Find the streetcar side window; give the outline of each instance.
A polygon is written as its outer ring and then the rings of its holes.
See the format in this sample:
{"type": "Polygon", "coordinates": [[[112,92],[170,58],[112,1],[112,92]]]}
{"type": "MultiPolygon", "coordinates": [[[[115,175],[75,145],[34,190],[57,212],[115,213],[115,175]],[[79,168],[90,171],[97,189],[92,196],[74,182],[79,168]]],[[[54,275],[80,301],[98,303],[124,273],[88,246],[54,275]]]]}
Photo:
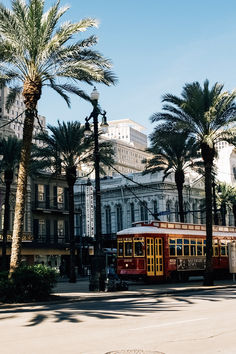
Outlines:
{"type": "Polygon", "coordinates": [[[189,239],[184,239],[184,254],[185,256],[189,256],[190,254],[189,239]]]}
{"type": "Polygon", "coordinates": [[[197,254],[198,256],[202,256],[203,254],[203,240],[197,240],[197,254]]]}
{"type": "Polygon", "coordinates": [[[215,257],[219,256],[219,253],[218,240],[213,240],[213,256],[215,257]]]}
{"type": "Polygon", "coordinates": [[[191,243],[190,247],[191,251],[191,256],[196,256],[196,240],[195,239],[191,239],[191,243]]]}
{"type": "Polygon", "coordinates": [[[124,250],[125,252],[124,253],[125,257],[132,257],[132,242],[127,242],[126,240],[124,250]]]}
{"type": "Polygon", "coordinates": [[[135,256],[139,257],[144,256],[144,251],[143,246],[144,248],[144,242],[138,241],[134,241],[134,256],[135,256]]]}
{"type": "Polygon", "coordinates": [[[169,250],[170,256],[174,256],[176,255],[175,252],[176,247],[175,246],[175,241],[177,240],[173,239],[169,239],[169,250]]]}
{"type": "Polygon", "coordinates": [[[122,240],[118,240],[118,257],[123,257],[123,241],[122,240]]]}
{"type": "Polygon", "coordinates": [[[178,256],[182,256],[182,248],[183,250],[182,244],[183,240],[181,239],[177,239],[177,254],[178,256]]]}
{"type": "Polygon", "coordinates": [[[223,240],[219,241],[221,242],[221,245],[220,250],[221,256],[226,256],[228,255],[227,248],[227,241],[223,240]]]}

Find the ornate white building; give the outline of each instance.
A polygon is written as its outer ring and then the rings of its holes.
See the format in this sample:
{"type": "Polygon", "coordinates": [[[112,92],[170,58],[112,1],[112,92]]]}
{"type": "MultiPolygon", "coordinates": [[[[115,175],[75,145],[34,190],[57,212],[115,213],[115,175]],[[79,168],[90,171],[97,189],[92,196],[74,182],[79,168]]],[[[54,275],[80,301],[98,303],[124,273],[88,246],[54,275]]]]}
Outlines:
{"type": "MultiPolygon", "coordinates": [[[[124,228],[131,227],[133,222],[140,221],[149,221],[157,218],[161,220],[175,221],[179,221],[178,204],[178,197],[173,175],[169,177],[162,183],[162,173],[158,173],[145,175],[141,173],[127,175],[128,179],[122,176],[108,177],[101,179],[101,194],[102,216],[102,233],[110,237],[115,237],[116,232],[124,228]]],[[[205,223],[203,206],[204,186],[201,181],[195,183],[187,177],[184,189],[184,208],[186,212],[186,222],[197,223],[205,223]]],[[[86,180],[80,180],[75,187],[76,232],[78,236],[86,236],[85,225],[86,217],[84,205],[85,196],[84,191],[86,184],[86,180]]]]}

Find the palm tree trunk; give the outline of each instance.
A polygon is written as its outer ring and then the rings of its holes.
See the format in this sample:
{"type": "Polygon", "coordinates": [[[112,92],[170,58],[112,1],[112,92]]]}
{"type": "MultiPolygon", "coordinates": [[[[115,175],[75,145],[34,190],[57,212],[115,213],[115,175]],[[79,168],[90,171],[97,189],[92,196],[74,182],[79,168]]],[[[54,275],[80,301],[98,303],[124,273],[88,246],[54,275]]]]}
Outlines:
{"type": "Polygon", "coordinates": [[[214,146],[210,147],[207,143],[201,143],[201,152],[204,164],[205,174],[205,195],[206,217],[206,267],[204,276],[204,280],[203,284],[208,286],[213,285],[213,270],[212,257],[213,253],[212,242],[212,208],[213,204],[212,199],[212,177],[213,163],[215,154],[215,150],[214,146]]]}
{"type": "Polygon", "coordinates": [[[225,203],[222,203],[221,207],[221,211],[222,225],[225,226],[226,226],[226,216],[227,210],[226,212],[226,207],[225,203]]]}
{"type": "MultiPolygon", "coordinates": [[[[212,257],[213,253],[212,242],[212,176],[213,159],[214,158],[210,159],[209,153],[204,160],[205,170],[205,194],[206,216],[206,267],[204,277],[204,282],[203,284],[208,286],[213,285],[213,270],[212,257]]],[[[204,154],[203,157],[204,159],[204,154]]]]}
{"type": "Polygon", "coordinates": [[[21,247],[23,232],[24,217],[25,205],[27,186],[27,178],[28,168],[30,157],[32,137],[33,130],[34,124],[35,110],[27,108],[25,112],[25,118],[23,134],[23,138],[21,154],[18,175],[15,210],[15,213],[13,230],[12,241],[11,255],[10,266],[10,270],[9,277],[11,277],[14,271],[18,268],[20,264],[21,252],[21,247]]]}
{"type": "Polygon", "coordinates": [[[6,187],[5,194],[5,201],[4,206],[5,204],[4,217],[3,235],[2,250],[2,270],[6,270],[7,268],[7,260],[6,256],[7,242],[7,233],[9,230],[9,225],[10,209],[9,200],[10,194],[10,190],[13,177],[13,172],[11,171],[6,171],[5,174],[5,183],[6,187]]]}
{"type": "Polygon", "coordinates": [[[74,224],[74,186],[76,179],[76,169],[73,165],[73,167],[67,169],[66,174],[68,186],[69,194],[68,202],[69,206],[69,229],[70,249],[70,273],[69,282],[74,283],[76,282],[75,265],[75,245],[74,224]]]}
{"type": "Polygon", "coordinates": [[[183,191],[184,177],[184,173],[181,169],[181,171],[176,171],[175,174],[175,181],[178,193],[178,202],[179,208],[180,222],[184,223],[185,221],[184,215],[183,200],[183,191]]]}

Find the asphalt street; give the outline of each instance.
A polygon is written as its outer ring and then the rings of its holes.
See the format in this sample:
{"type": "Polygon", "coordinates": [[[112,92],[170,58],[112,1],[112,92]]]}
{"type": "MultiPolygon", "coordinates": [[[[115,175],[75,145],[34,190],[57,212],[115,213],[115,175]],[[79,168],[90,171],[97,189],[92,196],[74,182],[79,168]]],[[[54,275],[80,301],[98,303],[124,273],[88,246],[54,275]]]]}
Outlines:
{"type": "Polygon", "coordinates": [[[236,287],[217,289],[177,292],[166,295],[149,292],[140,296],[124,293],[114,297],[97,297],[80,300],[29,305],[0,305],[1,354],[73,353],[84,354],[125,353],[185,353],[236,353],[236,318],[235,314],[236,296],[236,287]]]}

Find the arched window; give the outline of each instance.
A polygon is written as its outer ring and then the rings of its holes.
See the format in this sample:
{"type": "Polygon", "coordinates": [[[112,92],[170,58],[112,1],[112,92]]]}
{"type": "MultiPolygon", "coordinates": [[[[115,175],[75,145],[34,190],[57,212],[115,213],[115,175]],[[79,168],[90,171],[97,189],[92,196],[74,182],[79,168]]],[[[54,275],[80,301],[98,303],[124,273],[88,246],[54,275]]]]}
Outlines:
{"type": "Polygon", "coordinates": [[[122,207],[119,203],[116,207],[117,224],[117,231],[119,231],[123,229],[123,218],[122,207]]]}
{"type": "Polygon", "coordinates": [[[189,214],[190,208],[190,204],[187,202],[184,203],[185,218],[185,222],[190,222],[190,212],[189,214]]]}
{"type": "Polygon", "coordinates": [[[144,201],[140,203],[140,211],[141,221],[143,221],[147,222],[148,220],[148,214],[147,203],[148,202],[144,201]]]}
{"type": "Polygon", "coordinates": [[[175,221],[178,222],[180,221],[179,210],[179,206],[177,201],[175,204],[175,221]]]}
{"type": "Polygon", "coordinates": [[[135,222],[135,216],[134,203],[132,203],[134,202],[130,203],[130,218],[131,224],[135,222]]]}
{"type": "Polygon", "coordinates": [[[111,232],[111,210],[110,206],[106,206],[105,209],[105,220],[106,230],[106,234],[110,234],[111,232]]]}
{"type": "Polygon", "coordinates": [[[172,202],[168,200],[166,204],[166,209],[167,213],[169,210],[170,214],[167,214],[167,221],[172,222],[173,220],[173,214],[171,213],[172,209],[172,202]]]}
{"type": "Polygon", "coordinates": [[[194,203],[193,204],[193,222],[194,224],[198,224],[198,211],[197,213],[198,207],[197,202],[196,202],[194,203]]]}
{"type": "Polygon", "coordinates": [[[154,218],[157,219],[158,219],[158,207],[157,200],[154,200],[153,203],[153,210],[154,218]]]}

